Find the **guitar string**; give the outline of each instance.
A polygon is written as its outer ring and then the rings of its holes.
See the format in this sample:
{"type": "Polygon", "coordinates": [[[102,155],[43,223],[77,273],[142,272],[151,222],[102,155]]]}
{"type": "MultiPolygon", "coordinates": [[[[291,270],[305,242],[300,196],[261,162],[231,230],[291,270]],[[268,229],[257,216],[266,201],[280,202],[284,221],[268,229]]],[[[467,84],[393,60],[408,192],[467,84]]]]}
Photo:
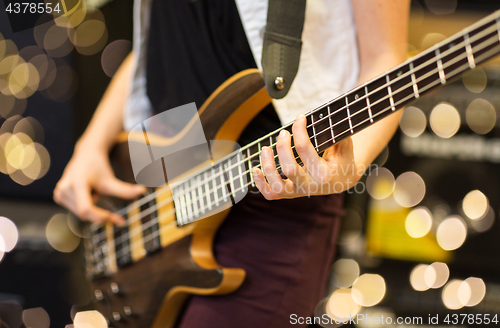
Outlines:
{"type": "MultiPolygon", "coordinates": [[[[318,136],[324,133],[328,130],[350,118],[365,111],[370,107],[375,105],[378,103],[391,97],[389,95],[382,98],[366,107],[362,110],[359,111],[352,116],[346,118],[338,122],[333,126],[325,129],[317,133],[310,137],[310,139],[318,136]]],[[[422,80],[436,73],[436,69],[434,69],[421,77],[416,81],[405,85],[396,90],[395,93],[397,93],[401,91],[399,90],[405,89],[410,86],[421,81],[422,80]]],[[[485,45],[486,41],[488,41],[492,39],[490,38],[473,48],[474,51],[479,51],[495,43],[495,42],[485,45]],[[479,46],[483,46],[483,48],[481,49],[477,49],[475,48],[479,48],[479,46]]],[[[468,57],[466,56],[460,55],[462,56],[455,57],[453,63],[453,60],[446,62],[446,65],[443,66],[443,69],[448,67],[456,62],[468,57]]],[[[438,61],[435,61],[429,60],[410,71],[407,72],[406,75],[413,74],[417,71],[421,69],[423,65],[429,66],[430,65],[425,65],[430,61],[432,62],[433,63],[438,61]]],[[[344,107],[328,115],[320,120],[315,122],[315,124],[319,123],[322,120],[326,119],[331,116],[336,114],[337,113],[341,110],[347,108],[345,107],[344,107]]],[[[129,222],[128,223],[130,224],[136,221],[141,218],[136,218],[134,217],[144,212],[145,211],[143,211],[129,218],[129,222]]],[[[250,158],[245,158],[244,160],[230,166],[229,168],[233,168],[236,167],[243,162],[243,163],[248,160],[250,160],[250,158]]],[[[214,182],[213,179],[219,177],[220,177],[226,172],[221,172],[211,177],[210,181],[214,182]]],[[[149,196],[151,199],[149,200],[156,198],[156,193],[158,193],[158,191],[154,191],[156,192],[150,194],[149,196]],[[155,195],[155,198],[150,196],[155,195]]],[[[190,187],[191,188],[186,191],[190,192],[194,191],[192,190],[199,187],[199,185],[195,185],[190,187]]],[[[397,81],[395,78],[394,80],[379,88],[380,89],[385,87],[388,85],[393,83],[397,81]]],[[[148,215],[156,209],[149,210],[149,207],[146,211],[150,211],[143,215],[148,215]]],[[[376,90],[371,92],[364,96],[362,97],[366,98],[373,93],[377,91],[376,90]]],[[[332,139],[330,139],[318,146],[319,147],[323,145],[328,142],[332,141],[332,139]]],[[[344,131],[336,136],[337,138],[341,135],[349,131],[344,131]]],[[[223,186],[215,188],[217,190],[225,187],[225,183],[223,186]]],[[[475,35],[477,38],[481,38],[484,36],[479,36],[479,33],[475,35]]],[[[451,48],[450,47],[450,52],[453,52],[457,49],[451,48]]],[[[251,159],[252,158],[258,155],[258,153],[251,155],[251,159]]],[[[250,170],[246,170],[243,174],[247,174],[250,170]]],[[[239,179],[239,177],[236,177],[236,179],[231,179],[231,181],[233,181],[239,179]]],[[[201,183],[205,183],[208,181],[206,180],[202,180],[201,183]]],[[[275,143],[270,145],[270,147],[272,147],[276,145],[275,143]]],[[[461,44],[459,44],[454,47],[461,47],[461,44]]],[[[255,166],[256,167],[260,167],[260,164],[255,166]]],[[[401,76],[399,77],[403,78],[406,76],[401,76]]],[[[171,197],[168,201],[172,201],[171,197]]],[[[267,138],[267,136],[262,138],[260,139],[267,138]]],[[[160,206],[157,203],[156,206],[160,206]]],[[[366,120],[361,123],[368,121],[366,120]]],[[[460,68],[464,66],[463,64],[460,68]]],[[[439,68],[437,70],[439,73],[439,68]]],[[[354,102],[350,104],[351,106],[354,102]]],[[[491,33],[491,31],[488,33],[487,34],[491,33]]],[[[443,52],[443,54],[441,56],[445,54],[443,52]]],[[[360,99],[357,100],[361,100],[361,97],[360,99]]],[[[245,185],[248,186],[249,184],[245,185]]],[[[185,195],[186,193],[182,194],[185,195]]],[[[470,41],[473,42],[475,41],[470,41]]],[[[193,204],[192,202],[191,205],[193,204]]]]}
{"type": "MultiPolygon", "coordinates": [[[[139,206],[155,198],[151,193],[151,196],[146,199],[136,200],[137,204],[131,204],[115,213],[122,215],[126,214],[126,212],[130,211],[134,208],[139,206]]],[[[498,31],[498,28],[495,28],[495,26],[491,26],[475,35],[469,39],[469,43],[472,43],[478,40],[484,36],[490,33],[498,31]]],[[[401,76],[390,82],[393,83],[408,76],[417,71],[424,66],[428,66],[429,63],[434,63],[434,58],[433,58],[413,69],[413,71],[409,71],[405,73],[401,76]]],[[[442,57],[448,55],[448,54],[457,50],[463,46],[465,46],[467,42],[464,40],[450,48],[444,52],[440,56],[442,57]]],[[[387,83],[354,101],[351,105],[368,97],[368,95],[372,94],[381,90],[385,88],[390,83],[387,83]]],[[[422,57],[431,53],[436,46],[424,51],[421,55],[422,57]]],[[[255,144],[261,140],[262,140],[268,137],[266,136],[246,146],[242,149],[246,148],[255,144]]],[[[494,22],[494,19],[483,24],[483,26],[494,22]]],[[[334,114],[346,108],[348,107],[342,107],[334,113],[334,114]]],[[[370,83],[370,81],[359,87],[360,89],[370,83]]],[[[280,129],[288,127],[286,125],[280,129]]],[[[466,34],[469,33],[464,33],[462,37],[466,34]]],[[[335,99],[330,102],[333,103],[335,99]]],[[[473,28],[469,28],[470,31],[473,28]]],[[[160,190],[156,191],[160,193],[160,190]]],[[[405,63],[401,64],[404,65],[405,63]]]]}
{"type": "MultiPolygon", "coordinates": [[[[170,211],[160,216],[156,217],[150,221],[144,224],[144,230],[149,228],[153,225],[156,224],[166,216],[174,215],[175,210],[170,210],[170,211]]],[[[145,237],[141,240],[134,242],[137,244],[141,242],[145,243],[151,240],[163,232],[164,231],[160,228],[158,233],[154,232],[145,237]]],[[[127,245],[120,250],[116,252],[116,256],[122,256],[126,255],[124,249],[127,249],[127,245]],[[125,253],[123,254],[117,255],[120,253],[125,253]]],[[[477,57],[479,58],[480,56],[489,57],[490,53],[494,53],[496,49],[492,49],[487,52],[477,57]]],[[[412,95],[410,95],[405,98],[399,101],[394,105],[398,105],[404,102],[408,99],[412,97],[412,95]]],[[[129,231],[131,232],[130,237],[134,236],[139,233],[131,234],[142,227],[137,227],[129,231]]],[[[380,115],[384,112],[389,110],[393,107],[389,105],[383,112],[381,111],[375,115],[380,115]]],[[[353,128],[357,127],[368,121],[370,119],[366,119],[366,120],[357,124],[353,128]]],[[[451,74],[455,72],[462,68],[465,64],[449,73],[451,74]]],[[[133,243],[131,244],[134,248],[138,246],[133,243]]],[[[438,79],[432,83],[440,83],[438,79]]],[[[120,245],[123,243],[116,243],[115,239],[115,245],[120,245]]],[[[432,87],[432,85],[427,85],[426,88],[432,87]]],[[[345,131],[345,132],[349,132],[350,129],[345,131]]],[[[142,245],[139,246],[142,247],[142,245]]]]}

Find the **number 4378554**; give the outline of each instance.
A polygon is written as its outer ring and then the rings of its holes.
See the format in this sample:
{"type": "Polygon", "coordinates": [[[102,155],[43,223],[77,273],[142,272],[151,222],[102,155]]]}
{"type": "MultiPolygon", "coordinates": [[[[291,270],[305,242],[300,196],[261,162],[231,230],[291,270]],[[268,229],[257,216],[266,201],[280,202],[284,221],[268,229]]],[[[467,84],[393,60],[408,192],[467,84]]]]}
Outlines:
{"type": "Polygon", "coordinates": [[[444,322],[448,324],[455,324],[453,325],[460,324],[460,325],[467,324],[474,324],[478,325],[483,324],[498,324],[498,319],[496,314],[490,317],[490,314],[453,314],[449,314],[445,317],[444,322]]]}
{"type": "Polygon", "coordinates": [[[58,3],[54,6],[52,6],[52,3],[9,3],[6,9],[7,12],[16,14],[23,13],[30,13],[34,14],[37,13],[41,14],[46,13],[50,14],[51,12],[60,13],[60,4],[58,3]]]}

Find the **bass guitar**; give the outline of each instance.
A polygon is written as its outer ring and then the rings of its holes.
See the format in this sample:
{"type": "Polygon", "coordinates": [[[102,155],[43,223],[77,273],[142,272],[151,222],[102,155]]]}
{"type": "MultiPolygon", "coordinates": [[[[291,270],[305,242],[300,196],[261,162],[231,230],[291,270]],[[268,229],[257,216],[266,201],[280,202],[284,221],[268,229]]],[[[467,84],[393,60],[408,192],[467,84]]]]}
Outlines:
{"type": "MultiPolygon", "coordinates": [[[[217,160],[208,162],[203,167],[190,170],[164,187],[153,189],[141,198],[130,202],[116,201],[112,207],[127,218],[127,226],[119,227],[108,224],[92,224],[88,227],[89,235],[85,242],[86,271],[92,286],[92,306],[103,314],[113,327],[169,328],[174,325],[184,302],[190,294],[205,295],[217,295],[231,293],[241,285],[246,276],[243,269],[221,267],[213,255],[212,246],[216,231],[227,215],[232,201],[254,185],[251,169],[259,164],[260,149],[264,146],[275,148],[277,136],[282,128],[292,132],[290,123],[234,152],[232,148],[217,160]],[[231,169],[231,161],[236,157],[241,164],[236,171],[231,169]]],[[[311,141],[318,153],[375,123],[422,96],[488,59],[500,53],[500,11],[490,15],[468,28],[412,58],[380,76],[307,113],[307,128],[311,141]]],[[[250,68],[233,76],[219,87],[198,111],[206,140],[237,140],[246,126],[271,100],[267,93],[261,71],[250,68]]],[[[135,182],[130,162],[129,143],[145,139],[142,133],[136,135],[123,133],[118,140],[111,156],[116,175],[122,180],[135,182]]],[[[172,139],[148,134],[148,144],[152,147],[181,142],[194,126],[188,125],[172,139]]]]}

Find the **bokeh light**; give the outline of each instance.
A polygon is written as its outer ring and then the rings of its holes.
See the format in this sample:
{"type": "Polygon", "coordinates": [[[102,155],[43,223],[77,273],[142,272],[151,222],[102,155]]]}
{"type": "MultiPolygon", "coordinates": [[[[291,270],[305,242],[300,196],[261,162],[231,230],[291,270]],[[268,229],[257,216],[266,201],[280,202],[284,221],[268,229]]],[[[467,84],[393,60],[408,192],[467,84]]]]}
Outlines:
{"type": "Polygon", "coordinates": [[[72,232],[68,224],[67,214],[58,213],[51,217],[46,226],[46,237],[50,245],[55,249],[60,252],[69,253],[75,250],[78,246],[80,242],[80,238],[72,232]]]}
{"type": "Polygon", "coordinates": [[[102,54],[101,59],[101,63],[103,70],[108,77],[113,77],[116,72],[120,66],[122,62],[132,50],[132,42],[127,40],[116,40],[107,45],[102,54]]]}
{"type": "Polygon", "coordinates": [[[50,319],[48,314],[43,308],[39,307],[37,308],[33,308],[24,310],[22,314],[22,319],[26,327],[33,328],[50,328],[50,319]]]}
{"type": "Polygon", "coordinates": [[[467,234],[467,229],[465,224],[460,216],[456,215],[448,217],[440,223],[437,229],[436,235],[437,241],[441,248],[445,250],[454,250],[460,247],[465,241],[467,234]]]}
{"type": "Polygon", "coordinates": [[[349,289],[338,289],[331,295],[326,305],[326,312],[334,318],[334,321],[337,317],[337,321],[344,320],[350,320],[343,318],[348,318],[356,316],[361,308],[360,305],[355,302],[352,295],[352,291],[349,289]]]}
{"type": "Polygon", "coordinates": [[[434,107],[431,113],[429,121],[432,129],[435,134],[442,138],[449,138],[456,134],[460,127],[461,122],[460,115],[456,108],[449,104],[445,103],[440,103],[434,107]]]}
{"type": "MultiPolygon", "coordinates": [[[[40,77],[40,81],[38,89],[40,91],[44,90],[51,86],[54,82],[56,78],[57,72],[57,66],[55,62],[52,58],[48,57],[47,58],[47,66],[45,74],[41,75],[40,77]]],[[[38,60],[43,61],[43,58],[38,60]]],[[[38,57],[36,57],[32,59],[34,60],[38,57]]]]}
{"type": "Polygon", "coordinates": [[[395,182],[395,186],[393,194],[395,199],[398,204],[404,207],[411,207],[415,206],[422,201],[425,195],[426,190],[424,181],[417,173],[413,172],[405,172],[398,177],[395,182]]]}
{"type": "Polygon", "coordinates": [[[458,297],[460,302],[463,306],[472,307],[477,305],[483,300],[486,293],[486,286],[483,280],[479,278],[471,277],[462,282],[459,287],[458,292],[458,297]]]}
{"type": "Polygon", "coordinates": [[[466,110],[466,121],[471,130],[479,134],[483,135],[488,133],[495,127],[497,119],[496,111],[493,105],[488,101],[484,99],[480,98],[475,98],[469,105],[466,110]]]}
{"type": "Polygon", "coordinates": [[[339,288],[346,288],[350,287],[359,276],[360,270],[358,263],[354,260],[350,259],[339,259],[333,264],[332,269],[332,275],[333,273],[332,281],[333,285],[339,288]]]}
{"type": "Polygon", "coordinates": [[[5,247],[5,243],[1,234],[0,235],[0,261],[2,260],[5,254],[5,252],[1,250],[7,248],[5,247]]]}
{"type": "Polygon", "coordinates": [[[408,234],[413,238],[420,238],[428,234],[432,226],[432,215],[430,211],[425,207],[421,206],[414,209],[409,213],[405,221],[405,228],[408,234]]]}
{"type": "Polygon", "coordinates": [[[424,37],[421,42],[420,49],[427,49],[442,41],[446,39],[446,38],[447,37],[440,33],[429,33],[424,36],[424,37]]]}
{"type": "Polygon", "coordinates": [[[105,23],[104,15],[97,9],[93,8],[87,10],[85,18],[74,30],[72,29],[68,30],[70,40],[74,44],[77,51],[84,55],[92,55],[97,53],[103,49],[106,44],[108,36],[108,32],[105,23]]]}
{"type": "Polygon", "coordinates": [[[38,89],[39,81],[39,76],[38,72],[36,68],[33,64],[29,63],[21,63],[15,67],[13,71],[9,74],[9,84],[10,92],[17,98],[23,99],[29,97],[38,89]]]}
{"type": "Polygon", "coordinates": [[[408,136],[413,138],[417,137],[422,134],[425,130],[427,125],[427,120],[426,116],[424,112],[418,108],[413,106],[408,106],[410,107],[405,108],[399,123],[401,129],[404,134],[408,136]]]}
{"type": "Polygon", "coordinates": [[[386,286],[385,281],[383,277],[377,274],[363,274],[355,281],[352,287],[351,291],[353,300],[358,304],[362,306],[368,307],[373,306],[377,304],[382,300],[385,295],[386,291],[386,286]]]}
{"type": "Polygon", "coordinates": [[[479,94],[486,88],[487,84],[487,77],[486,73],[482,67],[478,66],[474,69],[466,72],[462,75],[462,80],[465,87],[471,92],[479,94]]]}
{"type": "Polygon", "coordinates": [[[427,7],[433,14],[438,15],[445,15],[454,13],[457,7],[457,0],[425,0],[425,3],[427,7]]]}
{"type": "Polygon", "coordinates": [[[477,190],[473,190],[466,195],[463,200],[462,204],[462,208],[467,217],[473,220],[477,220],[485,215],[489,207],[489,202],[487,198],[481,191],[477,190]]]}
{"type": "Polygon", "coordinates": [[[44,137],[43,129],[38,121],[31,117],[24,118],[18,114],[7,119],[0,128],[0,172],[9,175],[12,180],[21,185],[27,185],[36,180],[40,179],[47,173],[50,166],[50,157],[48,152],[44,146],[37,142],[33,142],[33,139],[43,141],[44,137]]]}
{"type": "Polygon", "coordinates": [[[449,309],[453,310],[457,310],[463,307],[463,306],[460,301],[458,293],[459,293],[459,288],[462,282],[461,280],[454,279],[447,283],[442,292],[442,300],[444,305],[449,309]]]}
{"type": "Polygon", "coordinates": [[[93,328],[108,328],[106,321],[103,315],[99,312],[94,310],[95,311],[84,311],[76,313],[74,320],[74,328],[89,328],[89,326],[93,328]]]}
{"type": "Polygon", "coordinates": [[[13,250],[18,241],[18,231],[16,225],[9,219],[0,215],[0,234],[2,239],[2,243],[0,246],[0,252],[8,252],[13,250]]]}
{"type": "Polygon", "coordinates": [[[430,287],[426,284],[425,279],[425,273],[429,265],[423,264],[419,264],[411,271],[410,276],[410,283],[413,289],[417,291],[425,291],[429,289],[430,287]]]}
{"type": "Polygon", "coordinates": [[[477,232],[483,232],[487,231],[493,226],[495,219],[495,213],[494,209],[490,206],[489,205],[488,210],[484,216],[476,220],[473,220],[469,221],[470,224],[473,229],[477,232]]]}
{"type": "Polygon", "coordinates": [[[367,191],[372,198],[379,200],[384,199],[391,195],[394,189],[395,185],[395,180],[394,176],[391,171],[386,168],[378,167],[370,173],[367,178],[366,183],[366,187],[367,191]]]}
{"type": "Polygon", "coordinates": [[[28,116],[19,120],[16,124],[12,130],[13,134],[22,133],[26,134],[30,139],[34,141],[39,143],[43,143],[44,139],[44,131],[42,126],[37,120],[32,117],[28,116]]]}
{"type": "Polygon", "coordinates": [[[430,288],[436,289],[441,287],[448,281],[450,272],[448,267],[445,263],[439,262],[434,262],[425,269],[424,278],[425,284],[430,288]]]}
{"type": "Polygon", "coordinates": [[[68,32],[66,28],[61,27],[57,25],[53,22],[50,22],[51,26],[49,27],[44,36],[43,43],[43,47],[51,57],[56,58],[60,58],[65,56],[69,54],[73,50],[74,46],[70,40],[68,36],[68,32]]]}

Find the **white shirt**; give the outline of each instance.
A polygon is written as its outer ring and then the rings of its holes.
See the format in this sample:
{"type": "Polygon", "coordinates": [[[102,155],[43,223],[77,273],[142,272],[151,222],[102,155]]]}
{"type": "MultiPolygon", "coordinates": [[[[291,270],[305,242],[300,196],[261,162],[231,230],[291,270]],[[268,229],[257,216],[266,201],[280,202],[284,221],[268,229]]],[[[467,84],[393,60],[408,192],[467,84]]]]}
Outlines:
{"type": "MultiPolygon", "coordinates": [[[[351,0],[307,0],[302,41],[303,42],[297,75],[286,97],[279,100],[272,100],[282,123],[285,124],[293,120],[300,113],[305,113],[331,100],[355,87],[359,72],[359,63],[355,25],[352,10],[351,0]]],[[[130,97],[125,109],[124,118],[124,128],[129,130],[152,115],[152,108],[146,93],[146,79],[145,75],[147,40],[151,4],[152,0],[135,0],[134,13],[134,52],[136,56],[135,70],[130,97]]],[[[268,0],[235,0],[245,32],[257,65],[261,69],[261,60],[263,37],[263,32],[266,24],[268,0]]]]}

